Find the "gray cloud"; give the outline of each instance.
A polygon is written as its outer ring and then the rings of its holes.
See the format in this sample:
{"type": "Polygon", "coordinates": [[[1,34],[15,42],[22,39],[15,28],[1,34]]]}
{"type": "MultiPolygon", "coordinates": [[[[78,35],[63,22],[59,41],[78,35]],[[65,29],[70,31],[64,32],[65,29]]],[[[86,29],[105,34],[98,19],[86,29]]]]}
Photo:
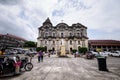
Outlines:
{"type": "Polygon", "coordinates": [[[7,33],[17,35],[15,36],[19,36],[25,38],[28,36],[24,34],[28,33],[26,31],[28,30],[22,28],[24,27],[26,26],[22,26],[22,27],[20,25],[16,24],[17,23],[13,21],[15,20],[12,21],[12,20],[5,17],[1,17],[0,15],[0,18],[3,18],[1,19],[0,20],[0,33],[5,34],[7,33]]]}
{"type": "Polygon", "coordinates": [[[107,38],[120,39],[119,35],[120,35],[119,31],[120,29],[119,25],[120,25],[119,20],[120,22],[119,15],[120,17],[120,13],[119,6],[120,0],[104,0],[106,1],[100,0],[99,1],[93,0],[56,0],[52,1],[48,0],[45,0],[41,2],[40,0],[0,0],[0,33],[7,33],[19,36],[24,38],[28,40],[32,40],[37,41],[38,33],[38,27],[40,27],[47,17],[50,17],[52,23],[56,25],[58,23],[62,20],[64,20],[64,22],[70,25],[73,23],[75,23],[79,22],[88,27],[88,35],[90,39],[107,38]]]}
{"type": "Polygon", "coordinates": [[[0,4],[7,5],[14,5],[19,4],[23,1],[21,0],[0,0],[0,4]]]}
{"type": "Polygon", "coordinates": [[[55,10],[52,12],[52,16],[64,16],[64,10],[62,9],[60,10],[55,10]]]}
{"type": "MultiPolygon", "coordinates": [[[[80,9],[84,10],[92,8],[90,7],[92,6],[88,6],[88,5],[83,2],[85,1],[79,0],[69,0],[70,4],[69,2],[68,7],[72,7],[71,6],[75,8],[77,10],[82,10],[80,9]]],[[[67,4],[67,3],[66,2],[66,4],[67,4]]]]}

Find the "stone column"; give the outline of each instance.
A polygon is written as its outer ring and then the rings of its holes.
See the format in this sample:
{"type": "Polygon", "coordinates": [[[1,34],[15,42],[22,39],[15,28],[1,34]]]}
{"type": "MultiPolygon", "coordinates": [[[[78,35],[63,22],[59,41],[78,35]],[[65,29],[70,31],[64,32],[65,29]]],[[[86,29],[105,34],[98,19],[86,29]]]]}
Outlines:
{"type": "Polygon", "coordinates": [[[66,41],[66,45],[65,45],[67,52],[69,51],[68,46],[68,40],[64,40],[66,41]]]}

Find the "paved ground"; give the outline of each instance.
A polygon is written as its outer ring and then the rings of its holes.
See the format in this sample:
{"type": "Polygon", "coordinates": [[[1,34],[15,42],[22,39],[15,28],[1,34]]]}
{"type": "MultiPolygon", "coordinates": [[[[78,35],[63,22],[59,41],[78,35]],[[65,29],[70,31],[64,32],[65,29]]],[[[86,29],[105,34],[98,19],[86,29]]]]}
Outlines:
{"type": "Polygon", "coordinates": [[[111,57],[107,58],[107,61],[109,72],[99,71],[98,68],[97,59],[91,60],[86,59],[82,58],[75,58],[71,56],[70,58],[58,58],[55,56],[53,56],[49,58],[47,57],[44,58],[44,62],[42,63],[38,63],[37,61],[37,57],[34,57],[33,61],[32,61],[34,65],[34,68],[31,70],[33,71],[25,72],[22,74],[17,76],[4,78],[0,79],[1,80],[120,80],[120,58],[113,58],[111,57]]]}

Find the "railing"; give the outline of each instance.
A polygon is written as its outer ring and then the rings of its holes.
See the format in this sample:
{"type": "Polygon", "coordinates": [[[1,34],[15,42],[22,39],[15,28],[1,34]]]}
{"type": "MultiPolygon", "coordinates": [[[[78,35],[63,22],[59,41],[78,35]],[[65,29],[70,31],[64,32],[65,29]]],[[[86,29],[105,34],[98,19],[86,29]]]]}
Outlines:
{"type": "Polygon", "coordinates": [[[61,37],[49,36],[48,37],[44,37],[42,38],[47,39],[52,38],[50,39],[56,38],[54,39],[58,38],[62,38],[73,39],[77,38],[78,39],[82,39],[82,37],[78,36],[73,36],[63,37],[65,36],[61,37]]]}

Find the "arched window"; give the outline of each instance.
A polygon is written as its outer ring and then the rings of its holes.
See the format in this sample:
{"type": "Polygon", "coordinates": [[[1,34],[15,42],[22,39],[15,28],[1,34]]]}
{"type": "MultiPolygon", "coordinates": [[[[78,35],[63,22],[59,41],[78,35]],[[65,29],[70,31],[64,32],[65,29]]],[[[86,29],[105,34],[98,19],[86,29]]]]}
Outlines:
{"type": "Polygon", "coordinates": [[[55,48],[53,46],[52,51],[55,51],[55,48]]]}
{"type": "Polygon", "coordinates": [[[55,41],[53,41],[53,44],[55,44],[55,41]]]}
{"type": "Polygon", "coordinates": [[[78,44],[80,44],[80,41],[78,41],[78,44]]]}
{"type": "Polygon", "coordinates": [[[78,46],[78,50],[82,47],[78,46]]]}
{"type": "Polygon", "coordinates": [[[53,37],[55,37],[55,33],[53,33],[53,37]]]}
{"type": "Polygon", "coordinates": [[[64,35],[65,34],[61,33],[61,37],[64,37],[64,35]]]}
{"type": "Polygon", "coordinates": [[[72,35],[72,33],[70,33],[70,38],[72,35]]]}
{"type": "Polygon", "coordinates": [[[70,48],[70,51],[72,51],[72,48],[70,48]]]}
{"type": "Polygon", "coordinates": [[[41,31],[39,29],[39,34],[41,37],[41,31]]]}
{"type": "Polygon", "coordinates": [[[47,44],[47,41],[45,41],[45,44],[47,44]]]}
{"type": "Polygon", "coordinates": [[[77,33],[78,38],[80,35],[80,33],[77,33]]]}
{"type": "Polygon", "coordinates": [[[70,39],[70,45],[72,45],[72,41],[70,39]]]}
{"type": "Polygon", "coordinates": [[[48,37],[48,33],[45,33],[45,37],[48,37]]]}

